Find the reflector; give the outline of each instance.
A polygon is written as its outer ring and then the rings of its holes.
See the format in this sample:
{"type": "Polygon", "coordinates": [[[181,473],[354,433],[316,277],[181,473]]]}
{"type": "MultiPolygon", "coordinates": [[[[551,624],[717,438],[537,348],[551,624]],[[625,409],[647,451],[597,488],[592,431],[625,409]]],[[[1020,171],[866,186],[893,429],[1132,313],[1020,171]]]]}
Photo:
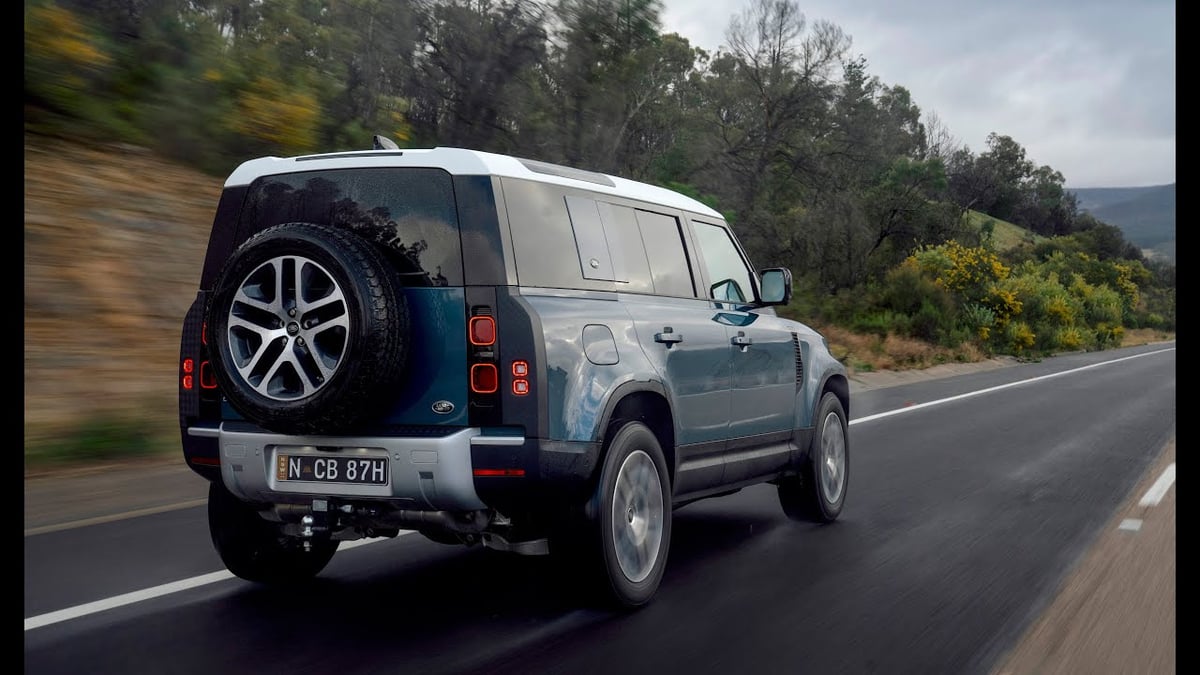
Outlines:
{"type": "Polygon", "coordinates": [[[477,468],[472,471],[475,476],[488,477],[520,477],[525,475],[524,469],[485,469],[477,468]]]}

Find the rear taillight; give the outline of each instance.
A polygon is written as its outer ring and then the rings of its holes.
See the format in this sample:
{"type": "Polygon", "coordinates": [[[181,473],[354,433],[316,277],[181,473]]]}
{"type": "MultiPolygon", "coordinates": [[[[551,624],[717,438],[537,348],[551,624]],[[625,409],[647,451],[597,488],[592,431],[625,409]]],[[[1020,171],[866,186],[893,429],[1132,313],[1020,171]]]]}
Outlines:
{"type": "Polygon", "coordinates": [[[190,357],[181,359],[181,387],[186,390],[194,390],[197,386],[202,390],[216,390],[218,385],[211,362],[205,358],[207,354],[207,324],[202,322],[200,334],[200,360],[197,366],[197,359],[190,357]]]}
{"type": "Polygon", "coordinates": [[[498,370],[494,363],[476,363],[471,366],[470,375],[470,383],[472,392],[476,394],[490,394],[494,393],[498,390],[499,382],[498,370]]]}
{"type": "Polygon", "coordinates": [[[208,360],[201,362],[199,374],[200,376],[200,385],[202,389],[210,390],[217,388],[217,383],[210,363],[208,360]]]}
{"type": "Polygon", "coordinates": [[[469,417],[471,425],[496,424],[500,418],[499,395],[500,375],[497,363],[498,346],[497,326],[492,306],[488,304],[472,304],[467,324],[468,357],[469,417]]]}
{"type": "Polygon", "coordinates": [[[511,388],[514,395],[522,396],[528,394],[530,390],[530,384],[528,379],[529,371],[528,362],[523,360],[517,360],[512,362],[512,366],[511,370],[513,378],[511,388]]]}
{"type": "MultiPolygon", "coordinates": [[[[496,338],[496,325],[493,316],[472,316],[469,322],[469,341],[474,346],[491,346],[495,344],[496,338]]],[[[475,308],[478,310],[488,308],[475,308]]]]}

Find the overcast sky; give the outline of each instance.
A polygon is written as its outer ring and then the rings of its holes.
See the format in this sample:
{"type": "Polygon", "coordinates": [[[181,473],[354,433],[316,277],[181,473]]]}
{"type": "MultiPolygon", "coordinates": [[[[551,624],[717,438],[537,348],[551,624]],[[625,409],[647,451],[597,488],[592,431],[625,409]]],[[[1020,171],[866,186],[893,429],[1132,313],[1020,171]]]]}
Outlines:
{"type": "MultiPolygon", "coordinates": [[[[977,154],[985,150],[989,132],[1010,136],[1026,150],[1026,159],[1062,172],[1068,187],[1110,187],[1155,185],[1175,182],[1175,2],[1164,0],[801,0],[800,8],[809,22],[824,19],[837,25],[852,38],[851,54],[865,56],[869,72],[887,85],[905,86],[923,113],[935,112],[956,139],[977,154]]],[[[729,19],[744,10],[752,0],[663,0],[663,30],[685,36],[694,45],[712,51],[724,45],[729,19]]]]}

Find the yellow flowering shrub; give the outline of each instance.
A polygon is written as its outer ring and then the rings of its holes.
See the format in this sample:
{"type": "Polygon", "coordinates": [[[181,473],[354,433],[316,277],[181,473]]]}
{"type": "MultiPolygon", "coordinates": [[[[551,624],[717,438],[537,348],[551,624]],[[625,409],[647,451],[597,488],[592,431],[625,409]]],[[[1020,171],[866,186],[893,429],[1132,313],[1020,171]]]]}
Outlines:
{"type": "Polygon", "coordinates": [[[319,106],[315,98],[307,93],[290,91],[283,83],[260,75],[253,83],[251,88],[240,93],[237,102],[237,114],[232,116],[231,123],[233,130],[246,136],[272,145],[289,154],[298,154],[310,151],[315,147],[319,106]]]}

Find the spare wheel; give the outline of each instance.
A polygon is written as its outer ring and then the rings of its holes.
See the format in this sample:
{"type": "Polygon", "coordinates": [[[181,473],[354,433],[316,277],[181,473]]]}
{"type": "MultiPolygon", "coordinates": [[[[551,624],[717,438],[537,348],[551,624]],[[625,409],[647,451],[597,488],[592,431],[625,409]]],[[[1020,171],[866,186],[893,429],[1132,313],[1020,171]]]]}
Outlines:
{"type": "Polygon", "coordinates": [[[285,223],[264,230],[243,243],[232,255],[217,280],[207,311],[207,334],[217,381],[229,402],[241,415],[269,430],[291,434],[318,434],[340,432],[383,412],[393,397],[386,394],[403,378],[409,337],[409,312],[386,258],[371,244],[348,230],[310,223],[285,223]]]}

